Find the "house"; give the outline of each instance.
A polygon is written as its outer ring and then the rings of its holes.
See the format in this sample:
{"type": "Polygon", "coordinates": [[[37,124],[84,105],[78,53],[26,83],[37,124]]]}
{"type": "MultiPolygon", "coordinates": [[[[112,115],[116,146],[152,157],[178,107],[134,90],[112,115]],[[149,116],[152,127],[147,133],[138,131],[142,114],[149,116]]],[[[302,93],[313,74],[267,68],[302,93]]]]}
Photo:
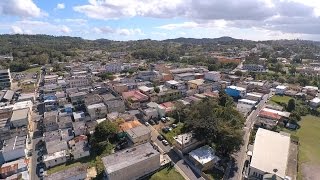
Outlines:
{"type": "Polygon", "coordinates": [[[158,103],[162,103],[175,100],[180,99],[182,96],[182,92],[178,90],[166,90],[168,91],[161,92],[157,94],[158,103]]]}
{"type": "Polygon", "coordinates": [[[57,118],[57,123],[59,127],[59,129],[65,129],[72,128],[72,120],[71,116],[67,115],[68,116],[61,116],[57,118]]]}
{"type": "Polygon", "coordinates": [[[246,93],[246,94],[245,98],[253,101],[260,101],[262,99],[263,95],[264,94],[253,92],[251,93],[246,93]]]}
{"type": "Polygon", "coordinates": [[[245,118],[252,110],[254,106],[252,105],[240,103],[237,103],[237,108],[236,106],[237,111],[238,111],[244,115],[245,118]]]}
{"type": "Polygon", "coordinates": [[[120,63],[110,63],[105,65],[105,69],[107,73],[120,73],[122,70],[122,64],[120,63]]]}
{"type": "Polygon", "coordinates": [[[88,94],[86,97],[85,95],[84,102],[88,107],[88,105],[97,104],[103,102],[103,99],[100,95],[96,94],[88,94]]]}
{"type": "Polygon", "coordinates": [[[61,141],[68,141],[74,138],[74,134],[72,128],[67,128],[65,129],[60,129],[59,132],[60,130],[61,141]]]}
{"type": "Polygon", "coordinates": [[[77,107],[78,106],[84,105],[85,101],[84,103],[84,100],[87,95],[87,93],[85,92],[76,92],[78,93],[73,93],[69,95],[69,97],[71,101],[73,106],[77,107]]]}
{"type": "Polygon", "coordinates": [[[11,90],[7,90],[2,98],[2,102],[3,101],[9,102],[12,101],[13,97],[15,93],[15,92],[11,90]]]}
{"type": "Polygon", "coordinates": [[[85,87],[90,85],[90,79],[86,76],[73,76],[69,78],[68,77],[67,81],[69,85],[70,88],[79,87],[85,87]]]}
{"type": "Polygon", "coordinates": [[[225,90],[226,94],[232,97],[237,98],[242,97],[240,98],[245,97],[246,93],[246,89],[241,87],[235,86],[227,86],[227,88],[225,90]]]}
{"type": "Polygon", "coordinates": [[[56,130],[54,131],[45,132],[43,133],[44,141],[47,142],[59,140],[60,142],[61,138],[60,130],[56,130]]]}
{"type": "Polygon", "coordinates": [[[85,123],[84,121],[79,121],[77,122],[73,122],[73,128],[75,136],[83,135],[86,134],[86,130],[85,123]]]}
{"type": "Polygon", "coordinates": [[[147,94],[152,94],[154,92],[154,88],[149,87],[145,86],[140,86],[139,85],[138,90],[144,94],[149,95],[147,94]]]}
{"type": "Polygon", "coordinates": [[[21,93],[19,97],[18,98],[18,102],[25,101],[29,101],[34,102],[35,100],[35,94],[33,93],[21,93]]]}
{"type": "Polygon", "coordinates": [[[58,80],[58,75],[45,75],[44,78],[44,83],[47,84],[56,84],[58,80]]]}
{"type": "Polygon", "coordinates": [[[111,180],[128,180],[137,179],[150,174],[154,172],[160,168],[160,153],[152,147],[151,143],[145,143],[134,147],[123,150],[107,156],[103,157],[102,160],[105,170],[106,179],[111,180]]]}
{"type": "Polygon", "coordinates": [[[220,159],[215,153],[214,149],[207,145],[206,145],[204,146],[203,146],[190,152],[189,153],[189,157],[196,167],[203,171],[208,170],[214,167],[214,165],[220,161],[220,159]]]}
{"type": "Polygon", "coordinates": [[[83,111],[79,111],[81,112],[73,112],[73,119],[76,121],[74,122],[83,121],[85,120],[85,115],[83,111]]]}
{"type": "Polygon", "coordinates": [[[147,120],[155,118],[158,118],[159,117],[158,112],[159,111],[155,108],[146,108],[148,109],[144,109],[142,112],[144,115],[144,119],[147,120]]]}
{"type": "Polygon", "coordinates": [[[210,72],[205,72],[204,74],[204,78],[205,80],[217,82],[221,80],[221,76],[220,72],[214,71],[208,71],[210,72]]]}
{"type": "Polygon", "coordinates": [[[282,117],[279,115],[275,113],[262,110],[261,110],[258,115],[257,119],[255,123],[256,126],[265,128],[270,130],[276,126],[277,126],[278,122],[280,121],[282,117]]]}
{"type": "Polygon", "coordinates": [[[59,128],[59,126],[57,122],[58,114],[58,112],[56,111],[49,111],[51,112],[46,112],[44,113],[44,117],[43,121],[44,129],[46,132],[58,130],[59,128]]]}
{"type": "Polygon", "coordinates": [[[151,132],[149,128],[145,126],[141,125],[143,126],[139,126],[126,130],[127,136],[134,146],[146,143],[151,141],[151,132]]]}
{"type": "Polygon", "coordinates": [[[29,122],[31,119],[30,109],[29,108],[25,108],[23,109],[18,109],[13,111],[12,116],[10,120],[11,126],[17,128],[17,127],[28,126],[29,122]]]}
{"type": "Polygon", "coordinates": [[[50,154],[61,151],[66,150],[68,150],[68,146],[66,141],[62,141],[59,139],[56,140],[45,142],[46,144],[46,149],[48,154],[50,154]]]}
{"type": "Polygon", "coordinates": [[[257,101],[255,101],[247,99],[239,99],[238,102],[238,104],[246,104],[251,106],[255,106],[257,103],[257,101]]]}
{"type": "Polygon", "coordinates": [[[314,98],[311,100],[310,99],[310,103],[309,103],[312,108],[318,108],[320,105],[320,98],[316,97],[314,98]]]}
{"type": "Polygon", "coordinates": [[[265,72],[266,70],[266,69],[263,65],[255,64],[243,64],[242,69],[245,70],[252,72],[265,72]]]}
{"type": "Polygon", "coordinates": [[[67,160],[67,156],[68,158],[66,150],[61,150],[63,151],[59,151],[51,154],[47,154],[43,156],[43,161],[46,166],[48,169],[55,166],[65,163],[67,160]]]}
{"type": "Polygon", "coordinates": [[[184,133],[186,134],[181,134],[177,136],[174,137],[174,141],[173,146],[174,144],[174,150],[180,154],[188,153],[189,152],[193,150],[197,147],[205,143],[205,141],[204,140],[200,140],[202,141],[196,139],[193,133],[184,133]]]}
{"type": "Polygon", "coordinates": [[[11,87],[12,80],[11,76],[10,69],[2,69],[4,70],[0,70],[0,89],[8,88],[9,90],[11,87]]]}
{"type": "Polygon", "coordinates": [[[130,129],[140,126],[142,126],[142,124],[137,120],[131,120],[129,121],[124,122],[120,124],[119,125],[119,129],[124,132],[130,129]]]}
{"type": "Polygon", "coordinates": [[[160,80],[161,76],[160,76],[159,72],[155,71],[139,71],[137,77],[139,79],[146,81],[155,81],[160,80]]]}
{"type": "Polygon", "coordinates": [[[123,92],[122,95],[126,102],[128,106],[132,109],[138,109],[141,105],[141,103],[147,102],[149,98],[148,96],[144,94],[137,90],[132,90],[134,91],[123,92]]]}
{"type": "Polygon", "coordinates": [[[253,178],[262,179],[265,174],[274,174],[279,177],[283,179],[287,176],[286,172],[287,168],[289,152],[290,144],[290,135],[285,133],[279,133],[260,128],[259,128],[256,134],[251,160],[249,167],[249,178],[253,178]]]}
{"type": "Polygon", "coordinates": [[[23,137],[16,136],[16,137],[3,141],[3,146],[1,150],[0,151],[0,160],[3,159],[4,161],[5,162],[9,162],[13,160],[21,158],[26,156],[26,141],[27,137],[25,136],[21,136],[23,137]]]}
{"type": "Polygon", "coordinates": [[[194,80],[195,78],[195,74],[193,73],[184,73],[180,74],[175,74],[174,76],[174,80],[180,81],[179,80],[183,81],[187,81],[194,80]]]}
{"type": "Polygon", "coordinates": [[[115,112],[125,112],[125,104],[123,100],[121,99],[116,99],[112,100],[104,101],[105,104],[107,108],[108,112],[108,113],[115,112]]]}
{"type": "Polygon", "coordinates": [[[69,146],[71,149],[71,151],[70,152],[74,160],[79,159],[83,157],[90,156],[90,151],[88,144],[88,140],[87,136],[83,135],[81,135],[74,138],[68,142],[69,146]]]}
{"type": "Polygon", "coordinates": [[[203,85],[205,80],[203,79],[194,79],[196,80],[192,80],[188,81],[188,88],[191,89],[200,89],[200,85],[201,87],[203,85]]]}
{"type": "Polygon", "coordinates": [[[13,175],[16,174],[26,171],[28,171],[28,160],[23,158],[21,158],[1,165],[0,170],[0,178],[3,179],[9,179],[8,177],[13,175]]]}
{"type": "Polygon", "coordinates": [[[166,81],[165,84],[166,87],[173,89],[182,90],[182,91],[187,89],[186,85],[183,81],[179,81],[171,80],[170,81],[166,81]]]}
{"type": "Polygon", "coordinates": [[[62,170],[51,174],[44,177],[46,178],[43,179],[54,180],[83,180],[87,178],[87,171],[88,167],[85,165],[79,165],[81,166],[77,166],[65,169],[62,170]]]}
{"type": "Polygon", "coordinates": [[[91,118],[91,120],[93,120],[105,117],[107,114],[108,113],[107,108],[104,104],[105,103],[97,103],[99,104],[94,104],[86,106],[87,111],[89,115],[91,118]]]}
{"type": "Polygon", "coordinates": [[[288,88],[287,86],[280,85],[279,84],[276,88],[275,94],[280,95],[284,95],[286,91],[288,88]]]}

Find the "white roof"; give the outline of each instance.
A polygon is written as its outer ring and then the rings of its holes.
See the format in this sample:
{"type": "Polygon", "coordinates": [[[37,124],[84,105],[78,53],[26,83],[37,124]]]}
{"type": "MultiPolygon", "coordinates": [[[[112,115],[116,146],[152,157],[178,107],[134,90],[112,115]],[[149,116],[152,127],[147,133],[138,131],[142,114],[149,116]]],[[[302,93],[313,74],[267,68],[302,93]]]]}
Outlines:
{"type": "Polygon", "coordinates": [[[203,146],[190,152],[189,155],[198,162],[203,165],[211,161],[217,162],[221,159],[219,157],[215,155],[215,152],[210,146],[206,145],[207,146],[203,146]]]}
{"type": "Polygon", "coordinates": [[[280,111],[268,108],[264,108],[261,110],[265,111],[277,114],[284,117],[289,117],[290,115],[290,113],[288,112],[280,111]]]}
{"type": "Polygon", "coordinates": [[[320,98],[316,97],[310,101],[313,103],[320,103],[320,98]]]}
{"type": "Polygon", "coordinates": [[[97,103],[99,104],[94,104],[87,106],[87,109],[93,109],[98,108],[102,108],[107,107],[103,104],[105,103],[97,103]]]}
{"type": "Polygon", "coordinates": [[[258,103],[256,102],[258,101],[255,101],[247,99],[239,99],[238,102],[241,103],[254,104],[258,103]]]}
{"type": "Polygon", "coordinates": [[[173,85],[179,84],[179,82],[174,80],[168,80],[170,81],[166,81],[166,83],[173,85]]]}
{"type": "Polygon", "coordinates": [[[146,92],[154,89],[146,86],[139,86],[138,89],[144,92],[146,92]]]}
{"type": "Polygon", "coordinates": [[[250,166],[259,170],[263,171],[267,173],[274,173],[280,177],[284,178],[286,176],[285,172],[286,173],[288,158],[290,142],[290,137],[291,136],[259,128],[256,134],[254,145],[253,154],[250,166]],[[277,171],[275,172],[275,168],[277,171]]]}
{"type": "Polygon", "coordinates": [[[65,157],[66,155],[66,151],[64,150],[56,152],[55,153],[49,154],[43,156],[43,160],[44,162],[52,160],[59,158],[65,157]]]}
{"type": "Polygon", "coordinates": [[[287,89],[287,86],[279,85],[275,88],[278,89],[282,89],[283,90],[287,89]]]}
{"type": "Polygon", "coordinates": [[[303,89],[316,90],[318,90],[318,87],[312,86],[306,86],[304,87],[303,88],[303,89]]]}
{"type": "Polygon", "coordinates": [[[234,86],[227,86],[227,88],[233,89],[241,91],[245,91],[246,89],[242,87],[234,86]]]}
{"type": "Polygon", "coordinates": [[[248,96],[261,97],[264,95],[260,93],[247,93],[246,95],[248,96]]]}

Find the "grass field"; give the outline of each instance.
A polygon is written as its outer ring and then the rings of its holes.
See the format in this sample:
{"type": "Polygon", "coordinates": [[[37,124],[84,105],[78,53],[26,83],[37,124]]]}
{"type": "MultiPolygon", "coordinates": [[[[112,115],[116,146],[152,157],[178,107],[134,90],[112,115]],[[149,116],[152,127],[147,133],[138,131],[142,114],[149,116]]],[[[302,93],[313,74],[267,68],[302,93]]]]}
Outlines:
{"type": "Polygon", "coordinates": [[[170,179],[177,180],[184,180],[184,179],[180,174],[180,173],[176,171],[174,167],[168,167],[158,172],[151,176],[150,180],[166,180],[170,179]]]}
{"type": "Polygon", "coordinates": [[[283,96],[275,95],[273,97],[272,95],[271,102],[272,102],[276,104],[281,103],[286,103],[286,105],[291,98],[292,100],[292,97],[287,96],[283,96]]]}
{"type": "Polygon", "coordinates": [[[172,144],[174,140],[174,138],[173,137],[178,135],[181,134],[182,134],[183,123],[179,123],[177,127],[178,128],[171,129],[173,130],[167,133],[161,132],[161,133],[168,141],[168,142],[172,144]]]}
{"type": "Polygon", "coordinates": [[[35,73],[40,71],[41,69],[41,67],[35,67],[33,68],[28,69],[24,71],[22,72],[24,73],[35,73]]]}
{"type": "Polygon", "coordinates": [[[299,179],[304,179],[301,171],[302,164],[305,163],[316,165],[318,167],[320,167],[320,117],[317,117],[309,115],[307,116],[302,117],[302,119],[299,123],[301,127],[301,128],[296,131],[288,131],[293,135],[299,137],[299,144],[300,142],[299,151],[299,169],[298,176],[299,174],[299,179]]]}

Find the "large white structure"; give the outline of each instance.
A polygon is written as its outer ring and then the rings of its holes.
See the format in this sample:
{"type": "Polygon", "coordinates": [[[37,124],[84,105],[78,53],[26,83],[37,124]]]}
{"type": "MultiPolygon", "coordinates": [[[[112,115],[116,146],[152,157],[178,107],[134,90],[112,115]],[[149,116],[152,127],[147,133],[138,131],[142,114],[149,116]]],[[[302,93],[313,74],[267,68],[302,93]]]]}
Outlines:
{"type": "Polygon", "coordinates": [[[283,95],[288,88],[287,86],[278,85],[276,88],[276,90],[275,94],[282,95],[283,95]]]}
{"type": "Polygon", "coordinates": [[[13,111],[12,116],[10,120],[11,126],[16,128],[18,127],[27,126],[29,122],[29,120],[31,117],[30,113],[30,109],[28,108],[23,108],[25,109],[21,109],[15,110],[13,111]]]}
{"type": "Polygon", "coordinates": [[[288,160],[290,141],[290,135],[275,132],[260,128],[259,128],[256,134],[251,162],[250,164],[249,177],[254,177],[262,180],[264,174],[274,174],[282,178],[286,178],[286,172],[288,160]]]}
{"type": "Polygon", "coordinates": [[[50,168],[55,166],[61,164],[65,163],[67,159],[67,155],[66,150],[62,150],[64,151],[60,151],[50,154],[44,155],[43,157],[43,161],[48,169],[49,168],[50,168]]]}
{"type": "Polygon", "coordinates": [[[213,167],[220,159],[219,157],[215,155],[215,151],[210,146],[206,145],[207,146],[203,146],[190,152],[189,155],[190,159],[192,160],[194,164],[202,170],[207,170],[213,167]]]}
{"type": "Polygon", "coordinates": [[[151,173],[155,171],[160,168],[160,153],[152,147],[151,143],[146,143],[138,146],[115,153],[102,158],[102,161],[104,165],[105,169],[106,178],[109,180],[128,180],[137,179],[143,176],[151,173]]]}
{"type": "Polygon", "coordinates": [[[2,159],[6,162],[7,162],[27,156],[26,155],[26,136],[20,137],[16,136],[16,137],[10,139],[3,142],[3,146],[1,150],[0,151],[0,156],[2,156],[0,159],[2,159]]]}

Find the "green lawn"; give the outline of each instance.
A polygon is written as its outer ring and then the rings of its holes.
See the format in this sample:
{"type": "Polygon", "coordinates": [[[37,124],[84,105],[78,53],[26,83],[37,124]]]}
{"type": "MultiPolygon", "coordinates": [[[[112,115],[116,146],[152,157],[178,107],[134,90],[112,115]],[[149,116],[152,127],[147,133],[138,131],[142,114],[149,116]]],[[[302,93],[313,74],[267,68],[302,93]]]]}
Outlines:
{"type": "Polygon", "coordinates": [[[151,176],[150,180],[166,180],[170,179],[175,180],[184,180],[183,176],[181,175],[180,174],[180,173],[176,171],[174,167],[168,167],[158,172],[151,176]]]}
{"type": "Polygon", "coordinates": [[[52,174],[66,169],[82,165],[80,162],[75,162],[77,163],[68,164],[64,164],[57,166],[54,167],[49,169],[48,171],[47,169],[47,174],[52,174]]]}
{"type": "Polygon", "coordinates": [[[276,104],[281,103],[286,103],[286,105],[291,98],[292,100],[292,97],[287,96],[283,96],[275,95],[273,97],[272,95],[271,102],[272,102],[276,104]]]}
{"type": "MultiPolygon", "coordinates": [[[[299,147],[299,169],[301,169],[301,164],[306,162],[314,164],[320,165],[320,117],[317,117],[309,115],[307,116],[302,117],[302,119],[299,123],[301,127],[296,131],[289,131],[292,135],[297,136],[299,139],[300,146],[299,147]]],[[[300,178],[298,179],[302,179],[301,176],[301,172],[297,172],[300,178]]]]}
{"type": "Polygon", "coordinates": [[[178,125],[177,128],[171,129],[173,130],[167,133],[165,133],[161,131],[161,133],[168,141],[168,142],[172,144],[174,142],[174,138],[173,137],[183,133],[182,131],[183,125],[183,123],[178,123],[180,124],[176,124],[178,125]]]}
{"type": "Polygon", "coordinates": [[[35,67],[33,68],[28,69],[24,71],[22,72],[24,73],[35,73],[40,71],[41,69],[41,67],[35,67]]]}

